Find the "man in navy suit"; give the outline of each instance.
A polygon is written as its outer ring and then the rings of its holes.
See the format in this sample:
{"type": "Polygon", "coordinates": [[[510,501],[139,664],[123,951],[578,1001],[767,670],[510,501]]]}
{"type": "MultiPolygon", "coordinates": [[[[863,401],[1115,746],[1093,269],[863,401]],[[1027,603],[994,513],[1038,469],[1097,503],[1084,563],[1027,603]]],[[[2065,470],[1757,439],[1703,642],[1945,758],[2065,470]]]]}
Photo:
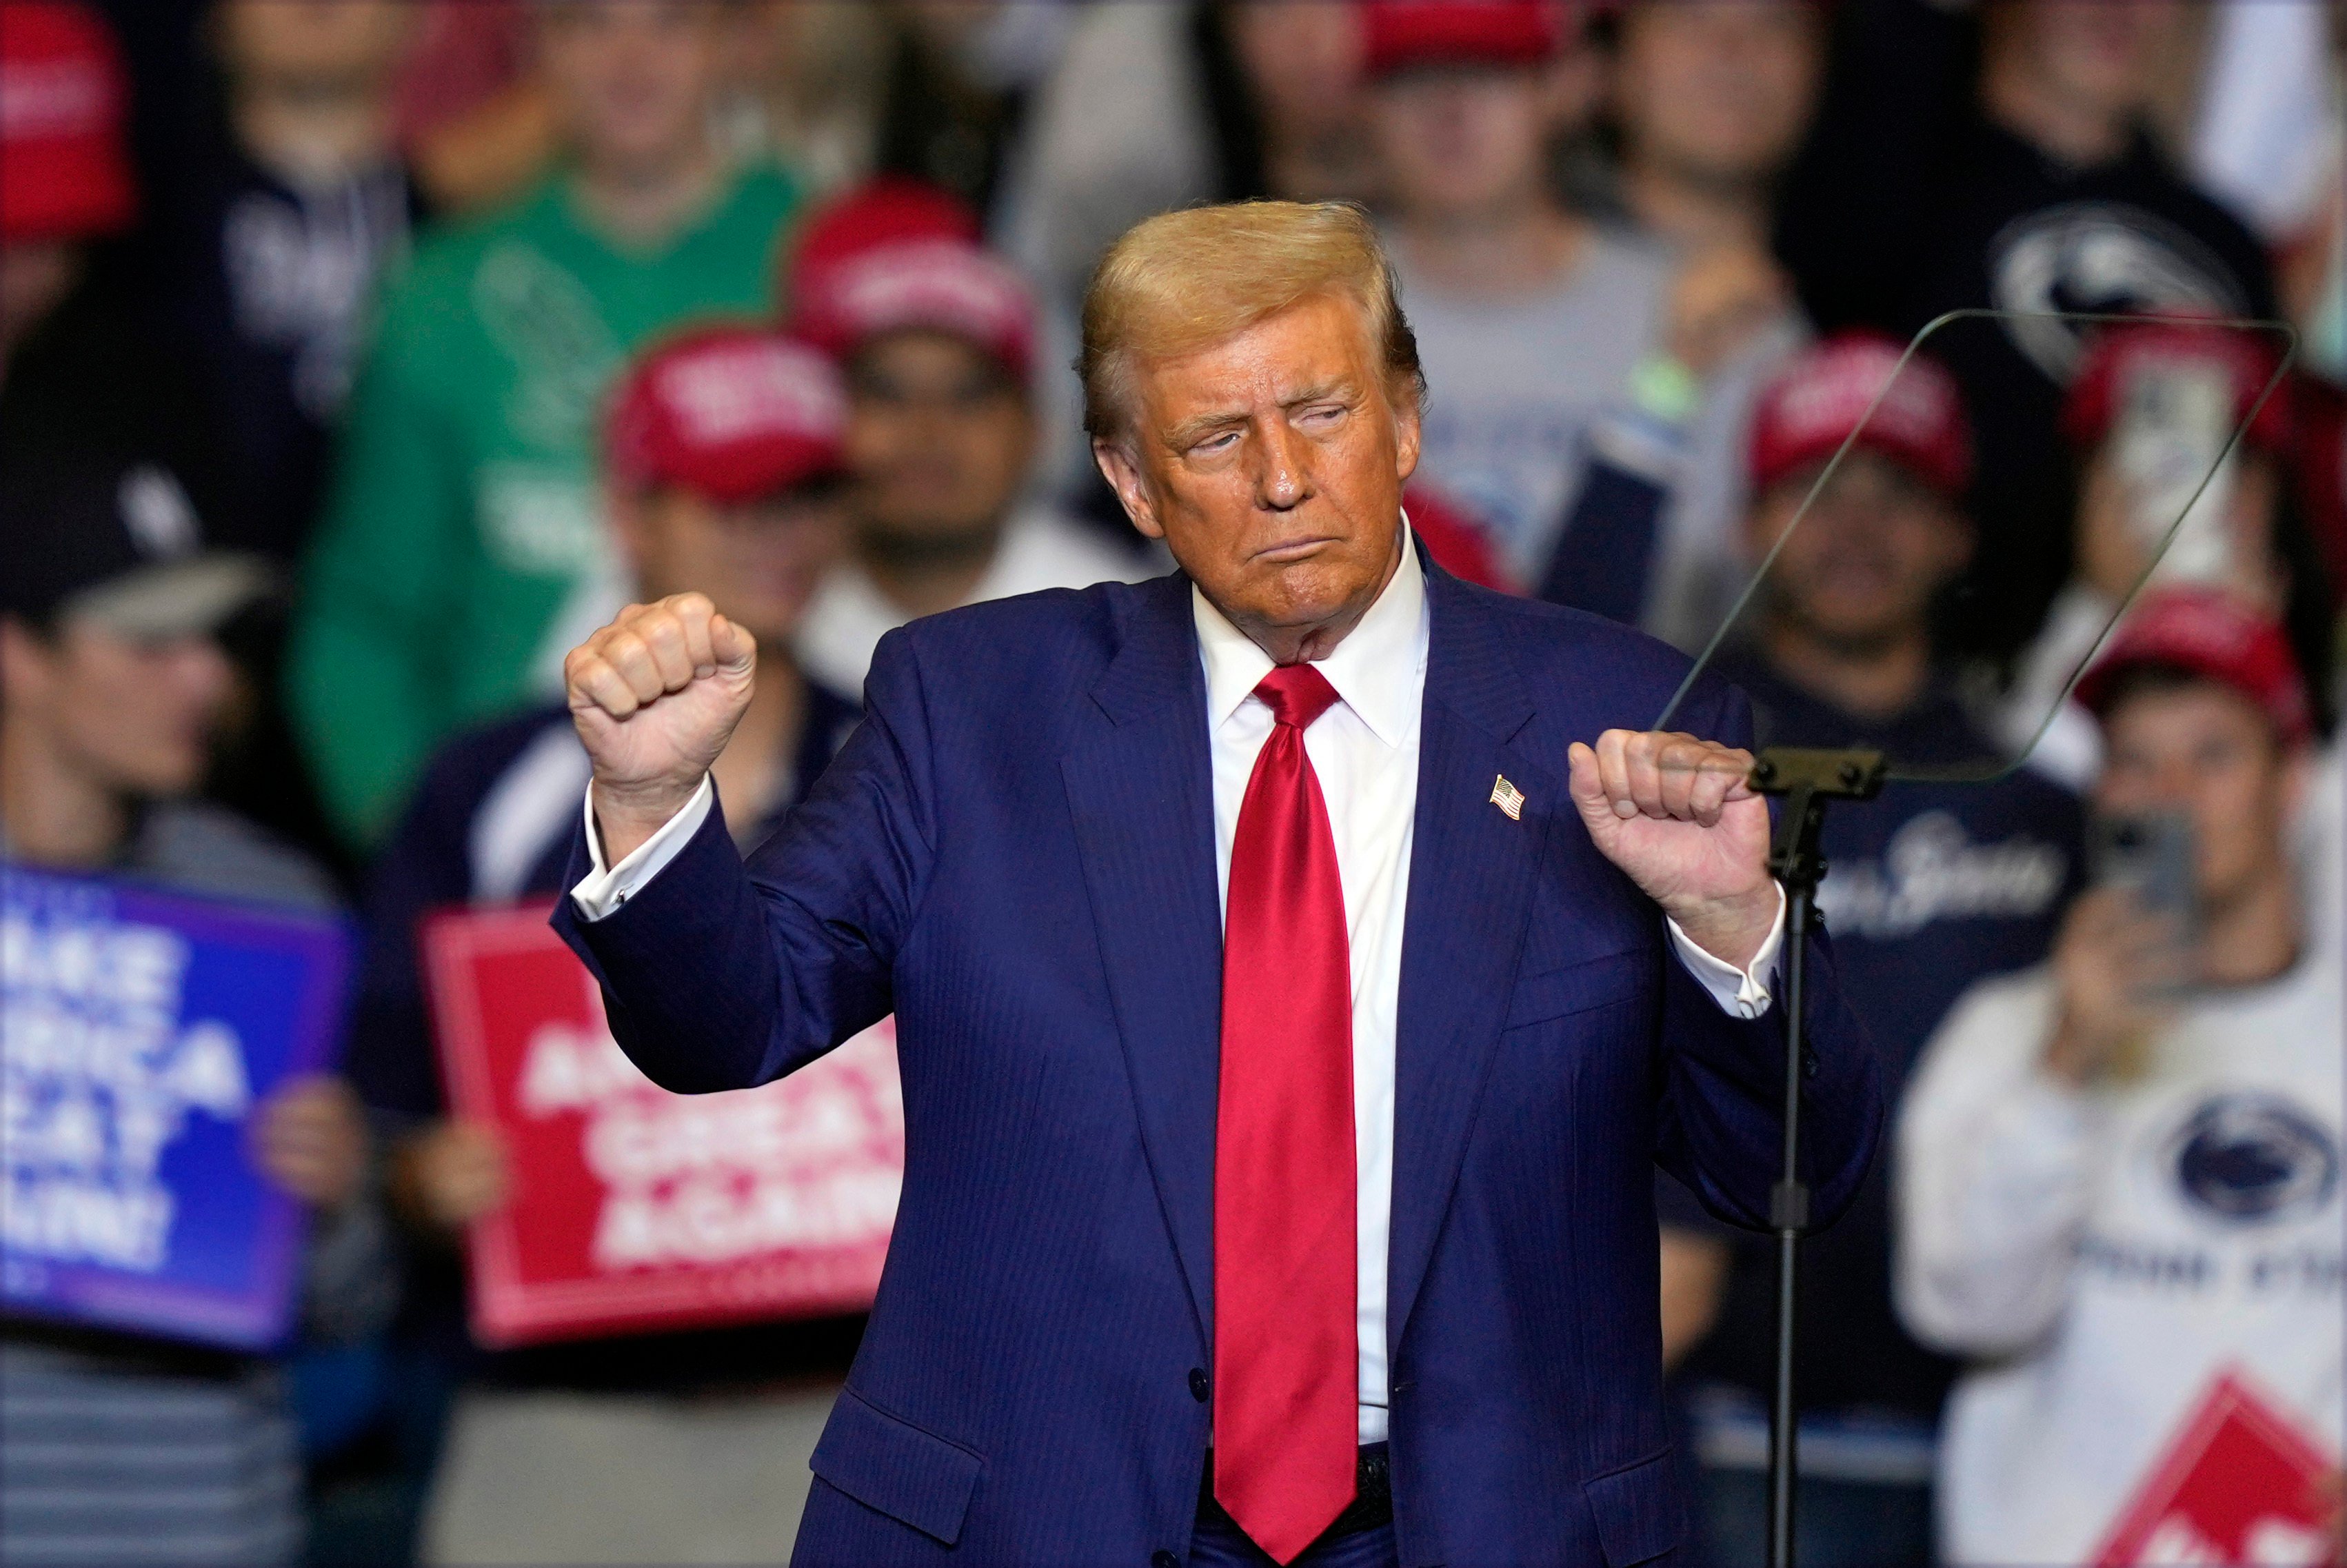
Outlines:
{"type": "MultiPolygon", "coordinates": [[[[1747,709],[1726,687],[1699,685],[1684,709],[1703,738],[1646,732],[1686,670],[1664,646],[1592,617],[1471,589],[1426,562],[1399,508],[1418,449],[1421,377],[1375,231],[1356,208],[1268,203],[1174,212],[1136,226],[1105,257],[1086,304],[1083,370],[1095,455],[1139,530],[1167,544],[1183,570],[1155,582],[1031,595],[918,620],[881,642],[860,727],[814,793],[744,866],[706,776],[751,689],[750,641],[693,594],[630,608],[569,657],[570,705],[595,766],[559,926],[602,980],[616,1036],[651,1078],[680,1091],[736,1089],[791,1071],[894,1009],[904,1081],[907,1164],[895,1241],[861,1352],[819,1447],[794,1561],[802,1564],[996,1563],[1626,1564],[1667,1557],[1681,1532],[1660,1389],[1652,1166],[1659,1161],[1725,1219],[1761,1226],[1777,1163],[1783,1033],[1770,1009],[1784,899],[1765,871],[1767,806],[1745,788],[1747,709]]],[[[1870,1160],[1880,1115],[1873,1070],[1819,947],[1809,1026],[1807,1173],[1820,1219],[1846,1204],[1870,1160]]]]}

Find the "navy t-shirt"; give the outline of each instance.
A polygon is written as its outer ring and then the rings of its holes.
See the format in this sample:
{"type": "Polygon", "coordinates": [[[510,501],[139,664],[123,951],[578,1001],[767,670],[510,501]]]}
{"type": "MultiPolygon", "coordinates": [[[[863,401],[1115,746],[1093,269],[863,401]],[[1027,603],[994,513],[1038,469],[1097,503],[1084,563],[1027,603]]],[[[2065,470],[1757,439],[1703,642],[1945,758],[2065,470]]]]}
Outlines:
{"type": "MultiPolygon", "coordinates": [[[[2066,790],[2026,771],[1992,784],[1891,784],[1874,803],[1837,803],[1826,818],[1821,845],[1829,868],[1819,896],[1841,989],[1878,1051],[1887,1102],[1892,1107],[1922,1048],[1950,1007],[1973,981],[2040,961],[2081,876],[2083,807],[2066,790]]],[[[1802,1407],[1808,1411],[1861,1410],[1933,1419],[1955,1367],[1913,1342],[1899,1325],[1891,1301],[1889,1160],[1881,1157],[1853,1206],[1833,1227],[1805,1242],[1799,1368],[1802,1407]]],[[[1751,697],[1758,743],[1881,749],[1898,765],[1948,768],[1991,759],[1993,750],[1943,687],[1887,721],[1851,716],[1780,677],[1748,651],[1729,651],[1718,669],[1751,697]]],[[[1717,1225],[1673,1181],[1657,1184],[1664,1222],[1728,1238],[1734,1255],[1719,1327],[1689,1356],[1682,1375],[1763,1394],[1774,1383],[1774,1240],[1717,1225]]]]}
{"type": "MultiPolygon", "coordinates": [[[[566,707],[536,710],[455,737],[434,756],[398,829],[383,852],[363,912],[364,947],[343,1071],[378,1120],[393,1134],[446,1114],[415,938],[423,917],[443,907],[559,894],[589,770],[566,707]]],[[[815,1323],[768,1324],[566,1342],[491,1353],[471,1347],[465,1328],[463,1276],[457,1248],[424,1237],[413,1250],[400,1332],[409,1343],[454,1361],[468,1375],[515,1385],[656,1390],[768,1382],[805,1373],[843,1370],[860,1334],[861,1317],[815,1323]]],[[[765,837],[820,776],[860,715],[854,702],[811,683],[789,787],[752,838],[765,837]]]]}

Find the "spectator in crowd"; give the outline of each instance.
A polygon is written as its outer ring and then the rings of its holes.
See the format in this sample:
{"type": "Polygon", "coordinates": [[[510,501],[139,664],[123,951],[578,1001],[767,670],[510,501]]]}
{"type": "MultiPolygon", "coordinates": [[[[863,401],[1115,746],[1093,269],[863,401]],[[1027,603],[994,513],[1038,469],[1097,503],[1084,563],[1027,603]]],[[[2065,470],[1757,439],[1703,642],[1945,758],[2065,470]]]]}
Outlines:
{"type": "Polygon", "coordinates": [[[1942,1555],[1950,1562],[2333,1561],[2347,1416],[2342,1414],[2342,1002],[2336,920],[2311,918],[2323,869],[2292,854],[2291,831],[2311,771],[2309,696],[2280,629],[2218,588],[2164,589],[2132,616],[2081,691],[2103,728],[2106,761],[2093,798],[2117,854],[2066,917],[2049,964],[1974,987],[1927,1049],[1900,1123],[1898,1305],[1922,1340],[1975,1361],[1950,1403],[1941,1463],[1942,1555]]]}
{"type": "Polygon", "coordinates": [[[221,0],[210,17],[224,99],[218,120],[192,130],[157,190],[160,287],[179,340],[190,343],[207,399],[222,413],[236,510],[223,520],[225,540],[291,562],[300,554],[322,500],[329,449],[349,388],[359,336],[380,271],[405,255],[416,207],[394,138],[392,87],[411,36],[412,6],[402,0],[339,0],[339,4],[288,6],[272,0],[221,0]]]}
{"type": "Polygon", "coordinates": [[[1766,251],[1771,232],[1777,181],[1793,157],[1812,112],[1824,64],[1825,15],[1815,0],[1637,0],[1623,7],[1614,25],[1612,98],[1621,142],[1614,200],[1641,229],[1697,252],[1729,246],[1766,251]]]}
{"type": "MultiPolygon", "coordinates": [[[[1720,671],[1752,698],[1758,743],[1877,748],[1904,767],[1992,770],[1995,753],[1959,706],[1931,633],[1935,604],[1963,567],[1973,534],[1960,503],[1971,458],[1967,421],[1952,378],[1925,359],[1891,379],[1900,346],[1870,334],[1845,334],[1800,354],[1763,393],[1751,435],[1748,551],[1758,560],[1779,539],[1835,450],[1858,427],[1858,442],[1776,560],[1754,617],[1721,655],[1720,671]],[[1860,415],[1888,381],[1890,393],[1861,429],[1860,415]]],[[[1903,782],[1828,817],[1822,847],[1833,868],[1819,893],[1841,982],[1877,1050],[1887,1098],[1894,1097],[1942,1014],[1971,983],[2041,959],[2078,868],[2082,815],[2073,795],[2025,774],[1985,787],[1903,782]]],[[[1880,1166],[1850,1212],[1805,1245],[1799,1502],[1803,1562],[1878,1568],[1931,1563],[1932,1445],[1952,1366],[1906,1337],[1891,1308],[1890,1184],[1880,1166]]],[[[1766,1414],[1774,1376],[1775,1249],[1768,1240],[1722,1229],[1678,1188],[1661,1189],[1665,1255],[1680,1255],[1680,1286],[1665,1297],[1689,1321],[1718,1325],[1682,1365],[1699,1472],[1697,1516],[1707,1562],[1755,1563],[1764,1555],[1766,1414]]]]}
{"type": "Polygon", "coordinates": [[[167,462],[211,514],[222,513],[221,475],[211,458],[220,438],[150,296],[126,236],[140,216],[129,141],[129,86],[122,49],[104,17],[91,7],[67,0],[10,0],[0,40],[0,473],[68,448],[149,452],[167,462]]]}
{"type": "Polygon", "coordinates": [[[745,136],[763,143],[805,181],[810,194],[831,194],[871,177],[879,150],[885,97],[883,89],[895,36],[890,10],[861,0],[759,0],[746,7],[741,50],[739,95],[732,111],[745,136]]]}
{"type": "Polygon", "coordinates": [[[1460,6],[1394,2],[1369,5],[1365,13],[1370,118],[1393,208],[1386,239],[1400,275],[1430,386],[1419,477],[1479,517],[1503,567],[1518,583],[1537,583],[1580,481],[1586,423],[1661,343],[1672,267],[1666,256],[1578,219],[1550,192],[1546,161],[1553,135],[1578,112],[1563,66],[1579,47],[1561,32],[1555,8],[1526,0],[1460,6]]]}
{"type": "Polygon", "coordinates": [[[1674,247],[1681,261],[1669,292],[1664,354],[1644,365],[1615,404],[1594,416],[1586,437],[1592,456],[1668,486],[1670,495],[1651,536],[1633,553],[1603,533],[1575,537],[1550,558],[1542,596],[1581,604],[1594,576],[1635,601],[1593,605],[1692,651],[1706,642],[1727,613],[1748,565],[1739,544],[1747,505],[1744,438],[1763,382],[1808,335],[1787,277],[1768,252],[1776,189],[1812,110],[1824,58],[1824,14],[1808,0],[1644,0],[1623,8],[1611,26],[1612,124],[1618,159],[1571,181],[1586,208],[1674,247]]]}
{"type": "MultiPolygon", "coordinates": [[[[2159,83],[2164,36],[2185,8],[2081,0],[1990,0],[1973,13],[1925,0],[1865,0],[1841,8],[1840,47],[1807,149],[1789,175],[1780,203],[1778,244],[1811,315],[1823,329],[1865,323],[1905,336],[1946,310],[1983,306],[2025,312],[2192,311],[2223,316],[2270,316],[2275,303],[2265,251],[2238,220],[2178,174],[2147,127],[2159,83]]],[[[2056,415],[2083,349],[2080,325],[2044,320],[1952,326],[1933,346],[1957,374],[1976,413],[1982,459],[1973,508],[1983,529],[1963,631],[1971,649],[2007,654],[2034,630],[2067,571],[2071,495],[2056,415]]]]}
{"type": "MultiPolygon", "coordinates": [[[[233,682],[213,631],[266,581],[256,559],[206,548],[192,502],[168,467],[77,453],[13,466],[0,501],[0,858],[29,866],[114,876],[190,895],[331,911],[334,896],[320,869],[246,822],[190,797],[207,765],[207,736],[233,682]]],[[[300,1453],[284,1368],[268,1360],[107,1331],[65,1327],[10,1317],[0,1327],[0,1465],[8,1497],[0,1512],[0,1560],[15,1563],[272,1563],[292,1561],[302,1544],[300,1453]]],[[[352,1094],[333,1077],[303,1076],[279,1086],[253,1112],[253,1158],[267,1179],[313,1207],[303,1316],[313,1338],[359,1340],[380,1328],[389,1301],[384,1228],[366,1193],[367,1134],[352,1094]]]]}
{"type": "Polygon", "coordinates": [[[12,10],[8,32],[0,41],[0,79],[11,108],[0,129],[0,378],[5,378],[21,345],[68,297],[82,276],[90,241],[127,229],[135,217],[137,196],[124,138],[126,86],[118,51],[102,18],[83,5],[44,2],[12,10]]]}
{"type": "MultiPolygon", "coordinates": [[[[395,1134],[392,1192],[418,1253],[401,1337],[425,1361],[467,1381],[432,1491],[424,1549],[433,1562],[733,1561],[768,1553],[794,1530],[809,1448],[857,1337],[856,1319],[596,1339],[487,1355],[466,1346],[457,1245],[467,1225],[504,1204],[512,1187],[503,1143],[484,1125],[451,1119],[434,1061],[416,939],[422,917],[437,907],[558,894],[588,769],[567,708],[555,702],[453,739],[436,754],[383,858],[367,903],[367,948],[349,1069],[364,1097],[395,1134]],[[770,1481],[744,1492],[721,1450],[753,1444],[770,1481]],[[815,1382],[813,1393],[774,1393],[791,1379],[815,1382]],[[691,1395],[691,1412],[662,1401],[691,1395]]],[[[758,643],[756,696],[713,768],[737,842],[753,847],[822,773],[857,714],[850,699],[800,674],[790,648],[802,610],[845,536],[840,491],[846,394],[827,356],[760,327],[721,325],[688,332],[647,353],[625,378],[606,430],[614,537],[649,599],[699,589],[758,643]]]]}
{"type": "MultiPolygon", "coordinates": [[[[2158,560],[2158,580],[2207,582],[2225,588],[2288,630],[2301,669],[2321,669],[2331,648],[2333,603],[2293,471],[2299,425],[2296,388],[2286,381],[2258,405],[2279,363],[2278,342],[2267,334],[2196,324],[2146,323],[2108,326],[2089,339],[2062,410],[2061,427],[2078,466],[2073,573],[2022,659],[2000,720],[2003,739],[2015,752],[2026,745],[2112,615],[2142,577],[2180,517],[2186,519],[2158,560]],[[2217,465],[2227,440],[2243,419],[2250,419],[2238,453],[2217,465]],[[2213,468],[2207,490],[2185,516],[2187,502],[2213,468]]],[[[2092,781],[2099,761],[2099,731],[2081,704],[2069,702],[2031,755],[2033,765],[2077,789],[2092,781]]],[[[2311,687],[2319,723],[2326,710],[2322,682],[2311,687]]]]}
{"type": "Polygon", "coordinates": [[[714,140],[711,112],[732,21],[722,0],[578,0],[537,10],[539,69],[559,105],[573,158],[515,208],[426,240],[388,290],[353,405],[334,494],[310,565],[290,671],[292,702],[330,811],[353,840],[373,842],[393,820],[430,747],[453,729],[555,687],[561,653],[624,597],[595,497],[591,415],[632,346],[694,314],[767,307],[777,233],[796,200],[790,181],[772,167],[731,165],[714,140]]]}
{"type": "Polygon", "coordinates": [[[797,647],[808,673],[842,690],[858,691],[879,638],[913,618],[978,601],[1048,589],[1136,579],[1148,571],[1146,560],[1030,496],[1039,435],[1033,398],[1035,307],[1017,272],[978,243],[976,216],[948,193],[902,179],[884,179],[846,197],[807,222],[794,262],[790,287],[795,331],[838,357],[848,381],[850,413],[846,441],[854,527],[851,554],[831,571],[807,612],[797,647]]]}

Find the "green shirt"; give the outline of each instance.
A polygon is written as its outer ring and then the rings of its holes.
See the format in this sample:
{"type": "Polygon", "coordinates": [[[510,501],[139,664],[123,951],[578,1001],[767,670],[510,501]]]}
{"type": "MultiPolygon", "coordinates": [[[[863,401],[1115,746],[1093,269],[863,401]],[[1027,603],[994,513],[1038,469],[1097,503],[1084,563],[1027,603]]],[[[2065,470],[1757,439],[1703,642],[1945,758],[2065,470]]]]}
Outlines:
{"type": "Polygon", "coordinates": [[[292,706],[328,809],[345,833],[364,844],[384,833],[432,748],[453,729],[559,690],[560,657],[625,601],[624,583],[602,516],[595,462],[601,401],[615,374],[641,343],[703,315],[773,314],[778,239],[798,195],[783,173],[764,166],[743,171],[715,207],[658,246],[627,247],[593,230],[579,215],[568,176],[556,175],[513,209],[429,237],[384,293],[371,350],[355,388],[335,484],[308,567],[288,671],[292,706]]]}

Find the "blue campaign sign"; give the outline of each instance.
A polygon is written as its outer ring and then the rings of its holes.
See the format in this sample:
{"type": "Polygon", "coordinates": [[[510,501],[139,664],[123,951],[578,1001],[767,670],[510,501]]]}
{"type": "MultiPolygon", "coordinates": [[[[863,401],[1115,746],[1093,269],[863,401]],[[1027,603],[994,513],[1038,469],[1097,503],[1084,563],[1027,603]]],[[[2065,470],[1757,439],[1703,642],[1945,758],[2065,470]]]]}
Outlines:
{"type": "Polygon", "coordinates": [[[326,1067],[338,1037],[349,940],[334,918],[181,897],[122,884],[0,865],[0,1303],[5,1310],[246,1349],[265,1349],[283,1340],[291,1323],[303,1225],[299,1203],[263,1182],[249,1153],[247,1120],[285,1078],[326,1067]]]}

